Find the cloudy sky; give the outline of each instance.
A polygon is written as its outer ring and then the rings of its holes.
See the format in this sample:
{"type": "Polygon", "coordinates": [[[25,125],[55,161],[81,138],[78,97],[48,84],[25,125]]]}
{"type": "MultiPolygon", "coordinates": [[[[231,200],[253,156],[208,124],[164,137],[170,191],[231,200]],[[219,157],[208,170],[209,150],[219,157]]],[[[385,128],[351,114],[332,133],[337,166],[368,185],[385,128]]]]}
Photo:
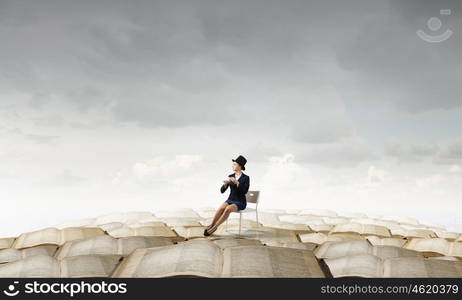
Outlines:
{"type": "Polygon", "coordinates": [[[175,207],[217,206],[227,198],[218,192],[222,179],[231,172],[231,159],[242,153],[248,160],[246,173],[251,177],[251,189],[261,190],[261,208],[326,208],[341,212],[362,212],[374,215],[408,216],[445,225],[451,230],[462,230],[462,134],[461,1],[369,1],[269,1],[43,1],[0,0],[0,166],[1,236],[13,235],[70,220],[119,211],[157,210],[175,207]],[[438,43],[426,42],[415,33],[420,29],[433,37],[452,29],[452,37],[438,43]],[[441,29],[428,28],[430,18],[441,20],[441,29]],[[451,9],[450,14],[440,14],[440,9],[451,9]]]}

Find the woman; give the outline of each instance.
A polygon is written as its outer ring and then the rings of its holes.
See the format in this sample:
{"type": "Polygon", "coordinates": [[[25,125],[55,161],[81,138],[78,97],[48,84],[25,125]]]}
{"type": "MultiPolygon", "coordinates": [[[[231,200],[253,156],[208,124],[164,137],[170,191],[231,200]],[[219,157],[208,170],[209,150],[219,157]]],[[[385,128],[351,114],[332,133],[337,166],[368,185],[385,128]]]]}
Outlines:
{"type": "Polygon", "coordinates": [[[226,221],[230,214],[237,211],[245,209],[246,205],[246,196],[245,196],[249,189],[250,177],[241,171],[245,170],[245,165],[247,161],[243,156],[239,155],[236,159],[232,159],[233,162],[232,167],[234,173],[228,176],[228,180],[224,180],[220,190],[223,194],[227,189],[229,185],[230,189],[230,193],[228,198],[218,209],[210,226],[207,227],[204,231],[204,235],[208,236],[215,232],[219,225],[226,221]]]}

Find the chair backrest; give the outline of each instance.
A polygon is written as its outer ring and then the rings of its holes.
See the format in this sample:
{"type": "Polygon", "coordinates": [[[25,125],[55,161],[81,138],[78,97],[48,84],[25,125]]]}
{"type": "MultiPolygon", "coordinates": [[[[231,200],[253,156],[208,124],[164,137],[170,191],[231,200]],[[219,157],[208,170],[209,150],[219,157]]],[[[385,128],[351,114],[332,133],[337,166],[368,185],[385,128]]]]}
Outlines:
{"type": "Polygon", "coordinates": [[[253,203],[258,204],[259,197],[260,191],[248,191],[246,194],[246,201],[250,203],[253,203]]]}

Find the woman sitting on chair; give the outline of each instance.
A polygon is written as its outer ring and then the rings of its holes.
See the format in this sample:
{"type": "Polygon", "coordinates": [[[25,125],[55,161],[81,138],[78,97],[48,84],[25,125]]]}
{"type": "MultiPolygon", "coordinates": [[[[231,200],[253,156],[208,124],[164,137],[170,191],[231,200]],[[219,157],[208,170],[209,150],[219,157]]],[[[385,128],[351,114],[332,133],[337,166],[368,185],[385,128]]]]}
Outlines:
{"type": "Polygon", "coordinates": [[[228,180],[224,180],[224,182],[220,189],[221,193],[224,193],[227,189],[229,185],[230,189],[230,194],[227,200],[220,206],[216,212],[211,225],[204,230],[204,235],[208,236],[215,232],[219,225],[226,221],[230,214],[240,210],[244,210],[247,204],[246,199],[246,194],[249,189],[250,179],[248,175],[241,172],[245,169],[245,165],[247,161],[243,156],[239,155],[236,159],[233,159],[232,170],[233,168],[234,173],[228,176],[228,180]]]}

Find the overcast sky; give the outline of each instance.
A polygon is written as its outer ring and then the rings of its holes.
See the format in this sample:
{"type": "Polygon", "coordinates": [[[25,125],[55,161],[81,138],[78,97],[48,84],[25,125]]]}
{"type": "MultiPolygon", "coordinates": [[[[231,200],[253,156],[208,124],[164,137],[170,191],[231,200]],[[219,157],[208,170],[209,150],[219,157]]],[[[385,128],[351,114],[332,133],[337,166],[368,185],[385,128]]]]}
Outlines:
{"type": "Polygon", "coordinates": [[[157,210],[174,207],[218,206],[227,196],[218,192],[222,179],[231,173],[231,159],[243,154],[248,160],[246,173],[251,177],[251,189],[261,190],[261,208],[326,208],[341,212],[361,212],[376,215],[401,215],[443,224],[450,230],[462,230],[462,134],[461,1],[369,1],[252,1],[16,1],[0,0],[0,166],[1,236],[13,235],[70,220],[119,211],[157,210]],[[439,43],[426,42],[415,33],[420,29],[433,36],[452,30],[452,37],[439,43]],[[432,17],[441,19],[441,29],[431,31],[426,22],[432,17]],[[440,15],[440,9],[451,9],[451,15],[440,15]]]}

